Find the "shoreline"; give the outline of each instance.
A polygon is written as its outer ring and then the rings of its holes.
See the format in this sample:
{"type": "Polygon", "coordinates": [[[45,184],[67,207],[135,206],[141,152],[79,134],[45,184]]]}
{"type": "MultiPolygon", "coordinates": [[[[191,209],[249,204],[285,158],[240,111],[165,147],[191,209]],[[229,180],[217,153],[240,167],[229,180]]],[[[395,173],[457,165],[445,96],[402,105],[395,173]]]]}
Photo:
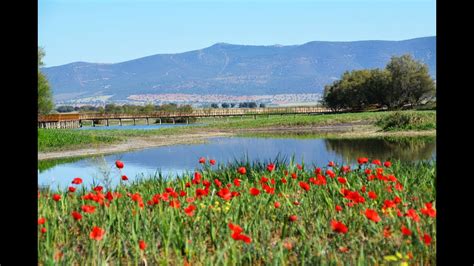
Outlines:
{"type": "Polygon", "coordinates": [[[73,157],[110,154],[163,146],[204,143],[210,138],[215,137],[225,137],[238,136],[244,134],[266,134],[293,134],[298,133],[320,135],[320,137],[343,138],[390,137],[436,136],[436,130],[420,131],[401,131],[385,132],[381,131],[367,123],[355,123],[344,123],[328,125],[314,126],[293,126],[289,127],[285,126],[261,128],[235,129],[210,129],[199,132],[185,133],[173,135],[158,135],[143,137],[130,137],[127,141],[110,145],[102,144],[95,147],[47,152],[38,152],[38,161],[45,160],[73,157]]]}

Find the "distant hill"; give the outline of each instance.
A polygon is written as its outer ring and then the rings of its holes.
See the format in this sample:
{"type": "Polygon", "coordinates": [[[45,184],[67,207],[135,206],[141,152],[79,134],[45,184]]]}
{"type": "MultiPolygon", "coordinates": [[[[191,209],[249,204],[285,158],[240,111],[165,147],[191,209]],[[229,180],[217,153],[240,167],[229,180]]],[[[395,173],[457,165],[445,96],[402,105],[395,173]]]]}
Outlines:
{"type": "Polygon", "coordinates": [[[67,100],[95,96],[112,95],[111,100],[122,100],[133,94],[161,94],[165,93],[242,95],[260,95],[292,93],[320,93],[325,85],[339,78],[344,71],[358,69],[384,67],[392,56],[409,53],[429,66],[430,73],[435,79],[436,67],[436,36],[399,41],[311,42],[300,45],[283,46],[279,45],[269,46],[239,45],[219,43],[204,49],[176,54],[160,54],[114,64],[107,64],[78,62],[42,69],[50,82],[55,100],[67,100]]]}

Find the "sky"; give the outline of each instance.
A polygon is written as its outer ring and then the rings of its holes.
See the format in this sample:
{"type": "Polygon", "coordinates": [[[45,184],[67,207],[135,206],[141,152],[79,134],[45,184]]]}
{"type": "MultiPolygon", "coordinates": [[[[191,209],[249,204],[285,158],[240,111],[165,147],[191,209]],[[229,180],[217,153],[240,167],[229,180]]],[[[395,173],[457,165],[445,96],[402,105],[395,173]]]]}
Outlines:
{"type": "Polygon", "coordinates": [[[44,60],[46,68],[79,61],[99,63],[117,63],[156,54],[177,53],[205,48],[219,42],[250,45],[292,45],[315,41],[401,40],[436,35],[436,0],[256,0],[252,2],[248,0],[112,0],[38,0],[38,45],[44,48],[46,53],[44,60]]]}

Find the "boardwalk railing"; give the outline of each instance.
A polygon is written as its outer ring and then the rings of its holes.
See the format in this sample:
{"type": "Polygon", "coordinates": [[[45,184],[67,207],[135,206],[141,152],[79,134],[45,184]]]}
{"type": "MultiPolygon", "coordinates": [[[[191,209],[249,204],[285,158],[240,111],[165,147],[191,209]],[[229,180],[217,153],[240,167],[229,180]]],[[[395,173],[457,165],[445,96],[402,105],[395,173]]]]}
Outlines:
{"type": "Polygon", "coordinates": [[[117,119],[121,121],[123,119],[147,119],[147,123],[149,118],[157,118],[161,119],[170,118],[174,119],[179,118],[215,117],[252,115],[255,117],[258,115],[273,115],[296,114],[305,114],[328,113],[332,112],[331,110],[326,108],[317,106],[318,107],[280,107],[258,108],[247,108],[225,109],[195,109],[190,112],[167,112],[163,111],[159,112],[154,112],[143,114],[126,114],[118,113],[112,114],[90,113],[61,114],[43,115],[38,116],[39,127],[52,128],[59,128],[63,127],[61,122],[67,122],[65,127],[74,127],[76,124],[80,126],[83,120],[91,120],[93,121],[106,120],[108,126],[108,119],[117,119]],[[72,126],[70,122],[74,122],[72,126]]]}

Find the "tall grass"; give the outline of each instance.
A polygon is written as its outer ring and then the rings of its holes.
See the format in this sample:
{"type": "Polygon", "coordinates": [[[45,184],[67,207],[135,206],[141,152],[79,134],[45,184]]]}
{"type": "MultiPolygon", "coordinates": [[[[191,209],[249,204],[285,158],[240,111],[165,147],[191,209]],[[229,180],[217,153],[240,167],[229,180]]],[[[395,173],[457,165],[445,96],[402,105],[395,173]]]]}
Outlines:
{"type": "MultiPolygon", "coordinates": [[[[384,264],[407,261],[411,264],[436,264],[436,219],[419,213],[424,204],[436,200],[435,182],[436,170],[433,162],[408,163],[394,162],[390,168],[383,167],[383,176],[395,175],[398,182],[384,181],[376,179],[369,181],[363,170],[370,167],[374,171],[378,166],[366,164],[360,168],[356,167],[348,173],[343,173],[338,165],[334,166],[335,178],[327,177],[327,185],[315,185],[308,181],[310,177],[315,177],[314,168],[303,164],[300,171],[291,159],[274,160],[276,167],[272,173],[265,168],[269,162],[238,161],[228,165],[205,165],[198,171],[202,176],[200,183],[186,187],[193,177],[192,173],[182,175],[175,179],[165,179],[159,174],[149,179],[137,181],[129,185],[121,185],[112,192],[119,192],[122,197],[111,200],[103,199],[103,204],[81,198],[91,191],[99,198],[103,197],[108,191],[96,192],[82,186],[74,193],[62,192],[60,201],[52,201],[52,192],[42,191],[39,197],[39,217],[46,217],[46,223],[38,227],[48,229],[45,233],[38,233],[38,253],[40,265],[48,265],[56,263],[68,265],[138,264],[159,265],[249,265],[328,264],[334,265],[349,264],[384,264]],[[166,188],[173,188],[178,194],[184,190],[187,196],[169,197],[180,202],[180,208],[174,208],[163,198],[155,205],[146,204],[157,194],[164,195],[166,188]],[[239,225],[252,240],[249,244],[232,239],[228,222],[239,225]],[[341,188],[357,191],[365,198],[365,202],[350,206],[341,193],[341,188]],[[230,190],[241,193],[227,201],[218,196],[219,187],[214,182],[215,178],[222,182],[222,187],[231,184],[230,190]],[[385,200],[393,200],[396,195],[402,199],[396,208],[403,214],[399,217],[395,209],[381,210],[385,200]],[[334,219],[342,222],[349,228],[346,234],[335,233],[329,223],[334,219]],[[93,226],[99,226],[105,230],[104,239],[97,241],[89,238],[93,226]],[[368,220],[363,213],[368,207],[378,212],[382,220],[377,223],[368,220]],[[203,179],[211,182],[207,196],[196,198],[196,188],[204,188],[203,179]],[[262,176],[268,177],[268,186],[275,188],[274,194],[266,193],[262,188],[261,182],[262,176]],[[419,223],[404,215],[411,208],[415,209],[420,218],[419,223]],[[88,214],[81,211],[81,206],[86,204],[96,206],[96,212],[88,214]],[[143,199],[144,207],[140,207],[130,196],[138,192],[143,199]],[[192,204],[197,207],[193,216],[186,215],[183,209],[192,204]],[[420,237],[426,233],[433,238],[430,245],[424,244],[420,237]],[[400,229],[403,224],[412,231],[412,236],[403,236],[400,229]],[[72,210],[81,212],[83,219],[75,221],[71,215],[72,210]],[[311,190],[305,192],[299,185],[300,181],[308,182],[311,190]],[[251,187],[260,189],[260,195],[254,196],[248,192],[251,187]],[[138,243],[143,239],[147,245],[146,250],[140,250],[138,243]],[[238,173],[236,169],[242,166],[246,167],[247,173],[243,175],[238,173]],[[377,199],[370,199],[366,194],[373,190],[377,195],[377,199]],[[348,181],[343,186],[336,177],[343,176],[348,181]],[[392,236],[384,237],[384,228],[389,228],[392,236]],[[289,221],[289,215],[295,215],[299,218],[294,222],[289,221]],[[235,178],[242,179],[240,186],[233,184],[235,178]],[[344,207],[340,213],[335,210],[336,204],[344,207]],[[399,182],[403,187],[400,191],[393,186],[399,182]],[[276,200],[282,204],[280,208],[273,207],[276,200]],[[291,177],[292,172],[297,175],[296,180],[291,177]],[[360,191],[364,185],[367,192],[360,191]],[[186,201],[190,198],[194,199],[192,203],[186,201]]],[[[329,167],[322,166],[322,175],[329,167]]]]}
{"type": "Polygon", "coordinates": [[[375,124],[380,127],[385,131],[415,130],[427,130],[436,129],[436,114],[431,111],[421,111],[417,112],[413,111],[409,111],[405,112],[394,112],[387,116],[380,118],[375,124]]]}

